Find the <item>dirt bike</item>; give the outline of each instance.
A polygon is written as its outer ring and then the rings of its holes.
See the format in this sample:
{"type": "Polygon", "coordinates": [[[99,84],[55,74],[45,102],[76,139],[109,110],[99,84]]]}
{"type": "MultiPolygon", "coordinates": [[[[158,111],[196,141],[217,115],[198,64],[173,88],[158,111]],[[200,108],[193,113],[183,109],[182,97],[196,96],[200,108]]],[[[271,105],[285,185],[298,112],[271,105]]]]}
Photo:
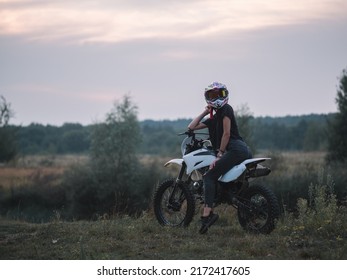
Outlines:
{"type": "MultiPolygon", "coordinates": [[[[156,218],[161,225],[174,226],[188,226],[192,221],[196,211],[196,206],[204,204],[204,191],[202,177],[204,173],[208,170],[210,165],[216,158],[216,152],[211,146],[211,142],[207,139],[196,138],[196,135],[202,135],[206,133],[195,133],[191,130],[178,135],[187,135],[181,145],[182,159],[172,159],[165,164],[166,167],[173,165],[179,166],[180,170],[177,178],[173,178],[167,179],[158,185],[154,193],[153,202],[154,211],[156,218]]],[[[267,234],[274,230],[276,221],[279,215],[279,206],[277,198],[271,189],[261,185],[250,185],[250,181],[261,176],[266,176],[271,172],[270,168],[261,165],[259,164],[271,158],[253,158],[244,161],[231,169],[219,178],[214,201],[215,206],[226,203],[236,208],[237,212],[238,220],[242,228],[249,232],[267,234]]]]}

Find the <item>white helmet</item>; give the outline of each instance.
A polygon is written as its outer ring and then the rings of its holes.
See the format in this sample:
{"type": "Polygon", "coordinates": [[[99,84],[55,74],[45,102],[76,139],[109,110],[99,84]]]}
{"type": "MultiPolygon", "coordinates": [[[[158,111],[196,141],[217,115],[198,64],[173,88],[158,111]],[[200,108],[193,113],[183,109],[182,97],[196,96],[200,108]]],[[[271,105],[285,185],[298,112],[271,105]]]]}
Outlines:
{"type": "Polygon", "coordinates": [[[218,82],[214,82],[208,86],[205,90],[204,94],[207,104],[216,109],[218,109],[225,105],[228,101],[229,91],[228,93],[227,87],[223,84],[218,82]]]}

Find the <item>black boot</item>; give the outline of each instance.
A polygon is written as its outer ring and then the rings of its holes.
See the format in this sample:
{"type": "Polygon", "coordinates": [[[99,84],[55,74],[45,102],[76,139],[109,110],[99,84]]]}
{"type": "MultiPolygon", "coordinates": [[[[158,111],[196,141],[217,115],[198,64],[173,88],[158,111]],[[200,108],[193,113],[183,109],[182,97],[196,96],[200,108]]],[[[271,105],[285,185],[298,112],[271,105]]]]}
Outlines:
{"type": "Polygon", "coordinates": [[[205,217],[201,217],[201,227],[199,231],[200,234],[203,234],[207,232],[208,228],[214,224],[218,219],[219,218],[218,214],[214,214],[213,212],[210,212],[209,216],[205,217]]]}

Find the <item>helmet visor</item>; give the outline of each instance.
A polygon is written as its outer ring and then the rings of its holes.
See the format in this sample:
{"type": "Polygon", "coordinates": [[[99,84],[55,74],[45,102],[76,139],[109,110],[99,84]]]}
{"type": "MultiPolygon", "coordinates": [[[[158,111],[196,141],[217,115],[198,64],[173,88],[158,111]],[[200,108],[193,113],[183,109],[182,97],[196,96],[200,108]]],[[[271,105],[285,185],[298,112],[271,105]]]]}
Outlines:
{"type": "Polygon", "coordinates": [[[206,100],[212,101],[217,99],[222,98],[222,99],[228,96],[228,92],[224,89],[214,89],[206,92],[205,95],[206,100]]]}

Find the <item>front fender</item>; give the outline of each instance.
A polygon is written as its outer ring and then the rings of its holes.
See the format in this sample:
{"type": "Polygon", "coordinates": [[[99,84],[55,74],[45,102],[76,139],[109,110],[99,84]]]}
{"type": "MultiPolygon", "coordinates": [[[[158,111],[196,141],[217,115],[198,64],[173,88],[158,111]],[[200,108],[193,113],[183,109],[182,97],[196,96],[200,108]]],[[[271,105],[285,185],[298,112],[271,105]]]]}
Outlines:
{"type": "Polygon", "coordinates": [[[175,164],[181,166],[182,166],[183,162],[183,159],[173,159],[169,161],[164,164],[165,167],[170,166],[168,165],[175,164]]]}
{"type": "MultiPolygon", "coordinates": [[[[165,167],[167,167],[173,164],[174,165],[182,166],[184,161],[183,159],[173,159],[169,161],[164,164],[165,167]]],[[[195,181],[202,180],[202,177],[200,173],[195,170],[193,171],[192,171],[191,175],[190,175],[194,182],[195,181]]],[[[189,174],[188,171],[187,174],[189,174]]]]}

